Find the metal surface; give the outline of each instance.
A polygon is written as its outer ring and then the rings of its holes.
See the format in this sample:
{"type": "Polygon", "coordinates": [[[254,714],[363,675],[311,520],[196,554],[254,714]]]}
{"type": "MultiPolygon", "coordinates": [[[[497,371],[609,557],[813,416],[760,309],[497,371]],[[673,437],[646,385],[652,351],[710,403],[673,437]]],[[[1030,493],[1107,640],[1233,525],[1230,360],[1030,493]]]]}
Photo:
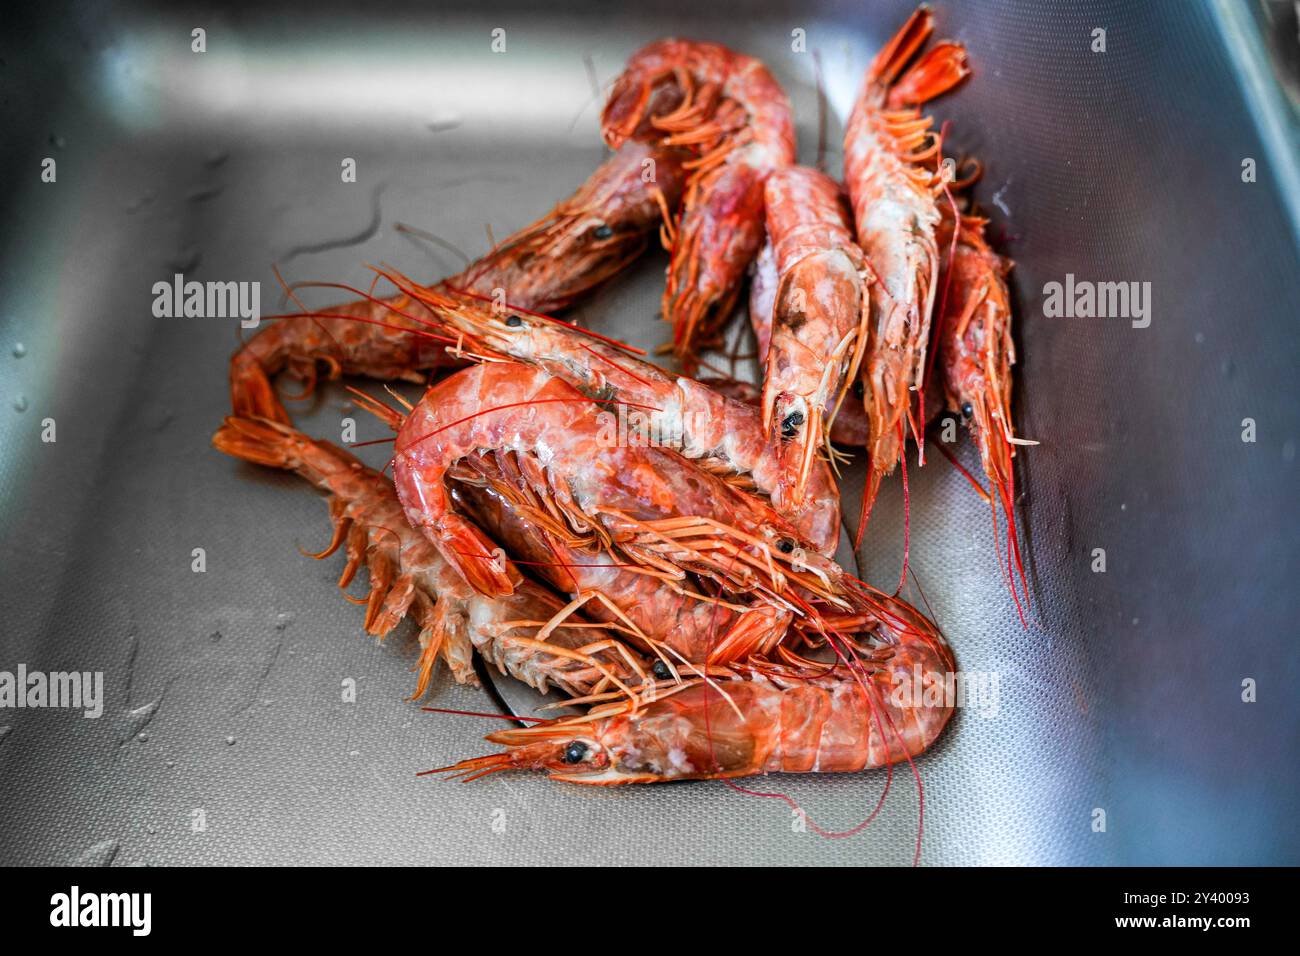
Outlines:
{"type": "MultiPolygon", "coordinates": [[[[342,563],[298,556],[327,538],[325,507],[298,479],[231,462],[207,444],[227,406],[226,361],[237,336],[232,320],[153,318],[151,285],[182,269],[191,279],[260,280],[265,311],[277,307],[273,262],[291,279],[368,280],[363,264],[383,260],[429,278],[455,270],[455,256],[394,231],[399,220],[431,230],[472,255],[568,193],[601,158],[589,71],[606,83],[635,46],[665,33],[714,38],[765,58],[796,102],[802,160],[816,158],[813,50],[820,51],[832,113],[830,168],[837,170],[840,125],[868,58],[909,9],[888,4],[647,5],[626,11],[579,3],[562,12],[316,4],[237,15],[181,6],[87,5],[8,14],[2,49],[5,204],[0,272],[1,669],[103,671],[106,703],[97,721],[58,709],[0,711],[0,863],[618,862],[910,863],[920,807],[911,772],[768,778],[826,828],[853,826],[890,787],[883,813],[856,838],[828,841],[796,827],[787,806],[710,783],[595,791],[503,774],[467,787],[413,774],[481,751],[489,720],[422,713],[410,702],[411,629],[377,648],[332,584],[342,563]],[[358,183],[339,182],[344,157],[358,161],[358,183]],[[206,29],[208,53],[190,52],[192,28],[206,29]],[[791,53],[792,29],[804,28],[810,53],[791,53]],[[45,156],[57,160],[57,183],[39,180],[45,156]],[[506,53],[489,50],[494,27],[506,29],[506,53]],[[57,442],[41,441],[42,420],[55,419],[57,442]],[[206,572],[192,571],[192,549],[205,548],[206,572]]],[[[1293,124],[1244,94],[1243,73],[1209,6],[1096,2],[1046,7],[1014,2],[939,5],[939,28],[969,45],[976,76],[934,111],[955,121],[950,142],[986,164],[978,194],[1017,270],[1020,432],[1043,442],[1021,456],[1019,476],[1037,624],[1022,630],[995,563],[988,512],[940,456],[912,475],[913,568],[964,669],[1000,674],[998,714],[963,713],[924,758],[924,863],[1298,863],[1295,465],[1300,271],[1278,143],[1295,147],[1293,124]],[[1152,320],[1044,318],[1041,289],[1065,278],[1151,282],[1152,320]],[[1258,182],[1242,183],[1242,159],[1256,159],[1258,182]],[[1107,30],[1106,53],[1089,50],[1094,28],[1107,30]],[[1244,679],[1258,682],[1257,703],[1242,703],[1244,679]],[[1106,549],[1106,573],[1092,572],[1095,548],[1106,549]],[[1242,442],[1244,418],[1255,421],[1257,442],[1242,442]]],[[[581,320],[649,347],[666,335],[655,315],[664,262],[658,254],[578,310],[581,320]]],[[[876,504],[863,572],[882,586],[896,580],[902,535],[897,480],[876,504]]],[[[337,441],[346,394],[333,386],[297,421],[337,441]]],[[[493,707],[485,693],[438,681],[433,704],[471,710],[493,707]]]]}

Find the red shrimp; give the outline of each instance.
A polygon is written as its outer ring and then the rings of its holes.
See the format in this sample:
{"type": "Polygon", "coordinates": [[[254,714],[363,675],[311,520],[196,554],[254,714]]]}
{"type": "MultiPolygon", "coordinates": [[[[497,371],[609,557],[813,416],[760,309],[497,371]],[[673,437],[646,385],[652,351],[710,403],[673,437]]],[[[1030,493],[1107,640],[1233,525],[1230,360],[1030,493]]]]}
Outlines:
{"type": "MultiPolygon", "coordinates": [[[[610,158],[571,196],[538,221],[507,238],[482,259],[441,283],[441,287],[501,297],[520,307],[546,312],[566,307],[624,269],[646,248],[648,236],[661,224],[663,210],[675,206],[685,183],[681,151],[632,143],[610,158]]],[[[234,414],[290,423],[270,381],[283,368],[305,383],[301,399],[314,391],[319,364],[325,365],[329,378],[356,374],[387,380],[424,381],[424,371],[463,364],[456,333],[443,329],[434,314],[406,295],[386,298],[366,296],[348,304],[279,317],[242,346],[232,358],[229,372],[234,414]]]]}
{"type": "Polygon", "coordinates": [[[714,346],[738,296],[745,271],[763,242],[764,181],[772,171],[793,163],[795,144],[791,107],[783,90],[761,62],[717,44],[664,38],[634,53],[612,89],[601,119],[606,143],[617,149],[630,138],[689,147],[700,155],[685,165],[691,171],[681,212],[671,235],[671,258],[662,309],[664,319],[674,324],[673,351],[690,372],[700,349],[714,346]]]}
{"type": "MultiPolygon", "coordinates": [[[[882,477],[892,472],[904,452],[905,419],[910,417],[911,393],[922,385],[940,258],[935,234],[941,215],[938,200],[944,184],[938,165],[939,145],[928,120],[917,107],[952,88],[969,74],[964,48],[953,42],[938,43],[908,67],[934,30],[929,9],[918,9],[872,63],[847,125],[844,142],[846,184],[851,198],[859,243],[878,279],[871,286],[870,335],[860,374],[869,428],[870,466],[859,527],[859,541],[882,477]]],[[[913,419],[912,428],[918,443],[922,438],[913,419]]]]}
{"type": "MultiPolygon", "coordinates": [[[[946,268],[947,300],[938,333],[938,349],[948,409],[962,417],[978,446],[982,467],[990,482],[996,500],[992,502],[995,529],[998,507],[1004,513],[1008,542],[1008,581],[1023,621],[1024,613],[1016,588],[1015,572],[1019,571],[1020,583],[1027,602],[1028,592],[1016,528],[1013,460],[1016,446],[1037,444],[1015,435],[1011,407],[1012,369],[1016,359],[1012,330],[1012,314],[1006,277],[1013,265],[990,248],[984,237],[987,220],[974,216],[961,216],[956,242],[946,268]]],[[[940,238],[949,243],[954,223],[951,215],[945,217],[940,238]]]]}
{"type": "Polygon", "coordinates": [[[956,668],[951,650],[935,626],[898,599],[887,599],[902,628],[879,625],[869,647],[831,667],[796,658],[781,664],[754,661],[733,667],[736,679],[691,682],[645,690],[636,701],[605,706],[586,715],[488,735],[488,740],[508,747],[504,752],[462,761],[445,769],[472,780],[500,770],[545,770],[552,779],[587,785],[614,785],[688,779],[732,778],[776,772],[854,772],[914,758],[932,745],[952,716],[955,701],[947,691],[956,668]]]}
{"type": "Polygon", "coordinates": [[[451,507],[445,481],[454,463],[473,454],[516,455],[520,475],[556,519],[556,528],[567,528],[569,545],[582,549],[602,549],[673,580],[705,581],[710,589],[791,610],[808,609],[810,600],[851,613],[859,609],[848,577],[834,562],[819,555],[769,504],[736,488],[673,451],[620,441],[613,415],[599,415],[600,405],[541,369],[509,363],[491,363],[458,372],[431,388],[399,428],[394,461],[395,483],[411,524],[421,529],[477,590],[487,594],[508,592],[512,585],[506,555],[480,530],[451,507]]]}
{"type": "MultiPolygon", "coordinates": [[[[772,295],[771,329],[762,404],[764,430],[779,450],[785,498],[801,502],[815,458],[825,444],[824,414],[831,405],[830,421],[845,395],[844,385],[855,377],[867,342],[871,270],[850,232],[838,184],[822,173],[806,167],[790,167],[771,174],[766,183],[767,223],[778,280],[772,295]]],[[[758,296],[765,299],[768,290],[760,279],[758,296]]]]}
{"type": "Polygon", "coordinates": [[[391,481],[345,451],[326,442],[314,440],[280,423],[229,417],[212,439],[216,449],[237,458],[271,467],[294,471],[326,493],[335,534],[324,551],[310,556],[324,559],[346,542],[347,563],[338,584],[346,589],[363,563],[371,580],[364,625],[367,632],[383,638],[410,612],[421,623],[418,680],[413,699],[424,695],[438,659],[444,660],[458,683],[477,683],[471,660],[474,649],[502,672],[545,692],[551,687],[582,697],[614,683],[641,683],[649,673],[637,655],[575,616],[568,627],[551,628],[546,642],[532,637],[562,610],[564,604],[540,586],[516,576],[513,593],[489,599],[473,591],[427,540],[407,524],[391,481]]]}

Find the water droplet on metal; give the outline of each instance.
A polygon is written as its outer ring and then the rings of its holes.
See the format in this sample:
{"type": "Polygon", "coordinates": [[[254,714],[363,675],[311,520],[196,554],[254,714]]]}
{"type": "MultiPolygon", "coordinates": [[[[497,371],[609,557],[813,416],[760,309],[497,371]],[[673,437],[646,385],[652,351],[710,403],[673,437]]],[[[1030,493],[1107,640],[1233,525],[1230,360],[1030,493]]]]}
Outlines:
{"type": "Polygon", "coordinates": [[[12,353],[15,358],[21,358],[25,356],[27,350],[25,344],[18,342],[13,345],[12,353]]]}
{"type": "Polygon", "coordinates": [[[49,141],[50,145],[60,149],[64,148],[66,144],[66,140],[61,136],[56,134],[50,134],[49,141]]]}
{"type": "Polygon", "coordinates": [[[148,738],[143,734],[144,729],[156,714],[159,707],[159,701],[154,701],[129,711],[126,715],[126,725],[124,735],[120,738],[123,743],[134,737],[144,742],[148,738]]]}
{"type": "Polygon", "coordinates": [[[219,643],[223,637],[222,633],[218,630],[211,632],[208,639],[212,643],[219,643]]]}
{"type": "Polygon", "coordinates": [[[284,631],[294,620],[294,614],[290,612],[283,612],[276,615],[275,629],[278,631],[284,631]]]}
{"type": "Polygon", "coordinates": [[[110,866],[120,849],[119,841],[108,839],[97,843],[86,849],[76,861],[75,866],[88,866],[105,867],[110,866]]]}
{"type": "Polygon", "coordinates": [[[138,733],[137,736],[137,740],[143,743],[148,741],[148,735],[145,733],[138,733]]]}
{"type": "Polygon", "coordinates": [[[227,736],[225,739],[226,744],[233,746],[236,742],[236,738],[233,736],[227,736]]]}
{"type": "Polygon", "coordinates": [[[13,406],[17,412],[25,412],[29,406],[28,400],[25,395],[19,395],[14,399],[13,406]]]}

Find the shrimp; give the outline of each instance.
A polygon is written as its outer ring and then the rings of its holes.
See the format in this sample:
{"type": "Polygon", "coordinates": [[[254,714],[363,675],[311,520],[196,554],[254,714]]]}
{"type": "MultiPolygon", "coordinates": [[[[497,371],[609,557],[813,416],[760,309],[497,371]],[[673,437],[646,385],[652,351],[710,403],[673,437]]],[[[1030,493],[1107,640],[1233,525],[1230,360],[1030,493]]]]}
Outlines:
{"type": "MultiPolygon", "coordinates": [[[[871,312],[870,333],[860,375],[869,428],[868,449],[870,464],[858,534],[859,541],[882,478],[892,472],[904,453],[905,416],[910,418],[911,393],[922,385],[939,262],[936,230],[941,216],[937,198],[945,185],[936,160],[940,145],[917,107],[952,88],[969,74],[964,47],[950,41],[937,44],[908,69],[908,65],[930,36],[933,26],[930,11],[920,8],[873,61],[847,124],[844,143],[846,183],[852,201],[858,241],[878,279],[870,286],[871,312]]],[[[918,443],[923,441],[913,419],[912,428],[918,443]]]]}
{"type": "Polygon", "coordinates": [[[795,142],[791,107],[783,90],[761,62],[717,44],[664,38],[634,53],[612,89],[601,118],[605,141],[614,149],[631,139],[690,147],[700,154],[685,165],[690,172],[681,213],[670,232],[671,258],[662,305],[663,318],[673,324],[673,352],[689,371],[693,370],[698,349],[714,346],[737,298],[743,275],[763,241],[764,182],[771,172],[794,162],[795,142]]]}
{"type": "Polygon", "coordinates": [[[674,662],[722,664],[769,652],[785,637],[791,614],[764,604],[746,607],[691,593],[660,576],[621,564],[606,552],[587,553],[567,545],[562,536],[545,531],[549,516],[540,513],[534,502],[520,503],[514,493],[520,486],[490,459],[474,456],[462,463],[469,467],[457,472],[450,492],[457,507],[517,559],[526,561],[545,581],[580,602],[588,616],[620,629],[632,643],[659,656],[654,673],[665,678],[672,675],[674,662]]]}
{"type": "Polygon", "coordinates": [[[1012,566],[1018,570],[1027,601],[1028,593],[1017,537],[1014,509],[1014,458],[1016,446],[1037,444],[1014,435],[1011,407],[1012,367],[1015,361],[1010,300],[1006,278],[1013,264],[992,250],[984,238],[987,219],[964,215],[956,223],[950,214],[941,228],[947,232],[946,243],[956,227],[956,243],[946,265],[947,299],[938,332],[938,348],[948,409],[965,420],[979,450],[981,463],[997,499],[991,502],[995,526],[999,504],[1005,517],[1008,537],[1008,581],[1023,619],[1012,566]]]}
{"type": "Polygon", "coordinates": [[[544,643],[527,635],[547,625],[564,606],[555,596],[536,584],[517,577],[513,594],[488,599],[474,592],[426,539],[407,524],[391,481],[347,452],[328,443],[312,439],[280,423],[229,417],[213,438],[214,447],[228,455],[262,465],[294,471],[327,493],[334,534],[326,550],[310,556],[324,559],[346,542],[347,563],[338,584],[346,589],[363,563],[369,571],[370,587],[364,626],[368,633],[383,638],[410,612],[421,625],[417,684],[412,700],[425,695],[436,663],[443,659],[457,682],[477,684],[471,656],[474,649],[502,672],[545,693],[550,686],[576,697],[586,695],[611,683],[641,682],[648,674],[638,657],[601,632],[575,618],[571,626],[555,628],[544,643]]]}
{"type": "Polygon", "coordinates": [[[541,369],[505,362],[484,364],[456,373],[429,389],[400,426],[394,459],[395,483],[409,522],[426,534],[475,589],[485,594],[509,593],[513,585],[509,561],[483,531],[453,509],[445,482],[457,461],[476,454],[515,455],[519,477],[552,519],[552,530],[565,533],[567,543],[581,550],[605,550],[627,563],[677,582],[690,581],[726,594],[741,595],[792,611],[816,601],[847,612],[857,608],[846,572],[812,548],[772,507],[668,449],[621,442],[613,415],[597,415],[599,404],[541,369]]]}
{"type": "Polygon", "coordinates": [[[737,677],[709,682],[696,678],[665,689],[646,689],[637,700],[598,707],[586,715],[488,735],[487,740],[507,746],[504,752],[465,760],[436,772],[451,771],[472,780],[502,770],[544,770],[555,780],[588,785],[613,785],[689,779],[731,778],[778,772],[855,772],[912,759],[933,745],[953,714],[955,701],[948,691],[956,665],[947,642],[930,622],[899,599],[889,599],[893,616],[906,621],[906,628],[878,627],[869,646],[831,666],[788,655],[790,663],[754,661],[732,667],[737,677]]]}
{"type": "Polygon", "coordinates": [[[839,541],[839,491],[825,462],[813,463],[802,501],[793,501],[789,486],[781,482],[780,460],[764,436],[760,414],[753,404],[733,400],[690,378],[675,375],[569,326],[537,315],[501,314],[483,304],[446,295],[439,290],[421,288],[389,273],[389,278],[439,316],[446,324],[475,341],[477,349],[537,365],[594,398],[622,403],[621,415],[629,433],[642,433],[659,445],[671,447],[707,468],[768,496],[773,504],[820,553],[833,554],[839,541]]]}
{"type": "MultiPolygon", "coordinates": [[[[440,284],[445,288],[485,295],[504,295],[515,305],[540,311],[565,308],[622,270],[646,248],[648,235],[660,225],[663,209],[676,204],[683,188],[682,151],[632,143],[609,159],[570,197],[544,217],[506,239],[484,258],[440,284]]],[[[271,377],[284,368],[305,384],[300,399],[314,391],[319,363],[325,365],[331,378],[350,373],[386,380],[424,381],[423,371],[465,364],[454,332],[441,330],[435,315],[405,295],[382,299],[368,295],[348,304],[281,317],[252,338],[232,357],[230,368],[232,407],[236,416],[261,417],[287,424],[291,421],[271,386],[271,377]]]]}
{"type": "MultiPolygon", "coordinates": [[[[807,167],[790,167],[772,174],[765,185],[767,223],[778,280],[771,292],[762,280],[757,284],[760,301],[771,294],[770,333],[762,407],[764,430],[779,450],[784,496],[796,503],[802,501],[814,459],[825,443],[824,415],[830,402],[837,407],[844,396],[842,383],[855,377],[866,345],[872,272],[849,230],[838,184],[825,175],[807,167]]],[[[827,417],[834,422],[835,407],[827,417]]]]}

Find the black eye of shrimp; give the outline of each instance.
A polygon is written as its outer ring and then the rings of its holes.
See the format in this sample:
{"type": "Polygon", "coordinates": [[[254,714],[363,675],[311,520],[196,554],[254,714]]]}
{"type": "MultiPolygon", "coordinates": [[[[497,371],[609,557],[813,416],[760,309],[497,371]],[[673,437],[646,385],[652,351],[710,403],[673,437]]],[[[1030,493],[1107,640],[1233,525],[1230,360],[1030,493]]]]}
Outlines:
{"type": "Polygon", "coordinates": [[[856,399],[863,399],[865,395],[865,388],[862,380],[854,381],[852,388],[852,393],[856,399]]]}
{"type": "Polygon", "coordinates": [[[782,538],[777,542],[777,546],[780,551],[785,554],[789,554],[793,552],[795,545],[791,539],[787,538],[782,538]]]}
{"type": "Polygon", "coordinates": [[[662,660],[656,660],[652,668],[652,672],[656,679],[665,680],[670,679],[672,675],[670,670],[666,663],[662,660]]]}
{"type": "Polygon", "coordinates": [[[514,328],[522,327],[524,323],[522,319],[517,315],[509,315],[505,321],[507,326],[514,328]]]}
{"type": "Polygon", "coordinates": [[[961,407],[961,413],[964,419],[968,421],[973,417],[973,405],[969,402],[964,402],[961,407]]]}
{"type": "Polygon", "coordinates": [[[606,224],[602,224],[593,230],[592,237],[598,240],[606,240],[613,236],[613,228],[606,224]]]}
{"type": "Polygon", "coordinates": [[[782,438],[791,439],[797,436],[799,428],[804,423],[804,415],[802,411],[796,409],[786,416],[781,425],[782,438]]]}
{"type": "Polygon", "coordinates": [[[565,763],[574,764],[581,762],[587,756],[588,748],[586,744],[576,740],[569,743],[565,748],[562,759],[565,763]]]}

